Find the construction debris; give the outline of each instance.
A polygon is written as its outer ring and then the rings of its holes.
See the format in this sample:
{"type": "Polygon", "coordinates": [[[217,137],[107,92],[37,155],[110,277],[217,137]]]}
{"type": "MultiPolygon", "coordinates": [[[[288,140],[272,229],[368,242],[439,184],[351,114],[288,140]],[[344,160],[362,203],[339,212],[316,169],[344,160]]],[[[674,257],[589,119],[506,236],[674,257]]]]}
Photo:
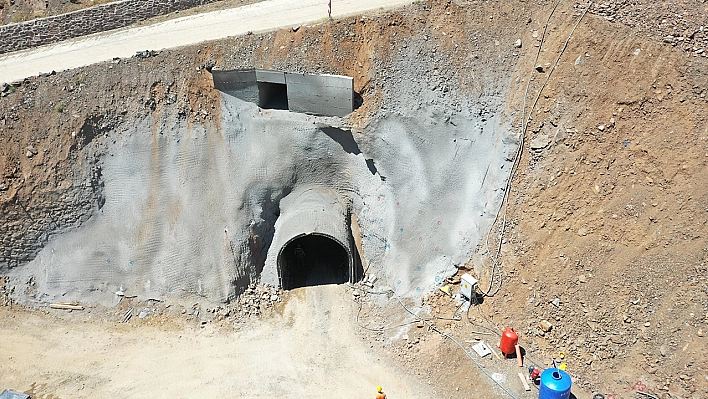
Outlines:
{"type": "Polygon", "coordinates": [[[72,310],[84,310],[84,307],[79,305],[75,302],[68,303],[66,302],[60,302],[56,303],[53,303],[48,306],[53,309],[72,310]]]}
{"type": "Polygon", "coordinates": [[[518,376],[521,381],[525,391],[529,391],[531,390],[526,378],[523,374],[524,373],[519,372],[518,375],[518,376]]]}
{"type": "Polygon", "coordinates": [[[492,353],[492,352],[489,347],[484,344],[484,342],[480,342],[472,346],[472,348],[480,357],[484,357],[492,353]]]}
{"type": "Polygon", "coordinates": [[[15,391],[9,390],[4,390],[0,395],[0,399],[30,399],[30,395],[24,393],[20,393],[15,391]]]}

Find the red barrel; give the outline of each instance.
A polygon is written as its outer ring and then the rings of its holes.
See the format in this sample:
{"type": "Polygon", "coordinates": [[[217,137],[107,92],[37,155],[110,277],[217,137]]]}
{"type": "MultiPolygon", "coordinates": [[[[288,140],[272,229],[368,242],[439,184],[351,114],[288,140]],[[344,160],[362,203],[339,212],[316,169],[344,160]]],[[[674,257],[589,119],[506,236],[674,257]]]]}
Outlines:
{"type": "Polygon", "coordinates": [[[515,353],[515,347],[518,343],[518,335],[515,329],[511,328],[507,328],[503,331],[499,347],[505,358],[509,355],[515,353]]]}

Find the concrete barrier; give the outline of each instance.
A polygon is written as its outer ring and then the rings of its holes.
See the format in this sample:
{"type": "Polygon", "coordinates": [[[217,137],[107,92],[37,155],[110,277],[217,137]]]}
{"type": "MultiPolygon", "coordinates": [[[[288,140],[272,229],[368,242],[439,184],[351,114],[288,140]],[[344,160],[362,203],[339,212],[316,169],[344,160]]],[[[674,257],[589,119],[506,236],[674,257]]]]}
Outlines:
{"type": "Polygon", "coordinates": [[[216,70],[211,71],[215,89],[230,93],[236,97],[248,102],[259,103],[259,93],[255,69],[243,69],[241,70],[230,70],[226,71],[216,70]]]}
{"type": "Polygon", "coordinates": [[[285,79],[287,84],[288,106],[290,111],[335,116],[345,116],[353,111],[353,78],[345,76],[331,75],[316,75],[285,73],[285,79]]]}

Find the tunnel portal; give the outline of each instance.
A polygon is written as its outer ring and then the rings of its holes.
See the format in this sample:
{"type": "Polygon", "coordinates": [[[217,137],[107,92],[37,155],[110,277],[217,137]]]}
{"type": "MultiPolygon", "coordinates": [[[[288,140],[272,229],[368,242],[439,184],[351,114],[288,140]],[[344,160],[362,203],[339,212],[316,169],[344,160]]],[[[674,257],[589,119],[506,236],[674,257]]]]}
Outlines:
{"type": "Polygon", "coordinates": [[[342,284],[349,281],[349,268],[350,262],[348,253],[342,245],[333,238],[319,234],[306,234],[295,238],[283,247],[279,259],[279,268],[281,273],[282,285],[284,289],[288,290],[308,286],[335,284],[342,284]]]}
{"type": "Polygon", "coordinates": [[[269,248],[260,282],[288,290],[300,287],[355,282],[363,275],[361,260],[351,229],[352,220],[347,203],[337,192],[329,188],[308,185],[298,187],[279,201],[280,213],[274,225],[274,234],[269,248]]]}

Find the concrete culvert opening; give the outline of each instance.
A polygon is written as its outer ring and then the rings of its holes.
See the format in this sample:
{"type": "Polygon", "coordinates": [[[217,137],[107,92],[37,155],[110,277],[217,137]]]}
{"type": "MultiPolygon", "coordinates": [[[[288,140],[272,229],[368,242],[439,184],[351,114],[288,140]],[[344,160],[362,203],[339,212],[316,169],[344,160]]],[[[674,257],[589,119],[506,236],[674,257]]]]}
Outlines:
{"type": "Polygon", "coordinates": [[[278,267],[281,272],[282,285],[284,289],[288,290],[308,286],[335,284],[342,284],[349,281],[349,267],[350,263],[349,254],[341,244],[331,237],[318,234],[306,234],[295,238],[282,248],[278,261],[278,267]]]}
{"type": "Polygon", "coordinates": [[[259,94],[259,107],[267,109],[273,109],[288,110],[288,105],[287,86],[284,84],[265,82],[257,82],[259,94]]]}

